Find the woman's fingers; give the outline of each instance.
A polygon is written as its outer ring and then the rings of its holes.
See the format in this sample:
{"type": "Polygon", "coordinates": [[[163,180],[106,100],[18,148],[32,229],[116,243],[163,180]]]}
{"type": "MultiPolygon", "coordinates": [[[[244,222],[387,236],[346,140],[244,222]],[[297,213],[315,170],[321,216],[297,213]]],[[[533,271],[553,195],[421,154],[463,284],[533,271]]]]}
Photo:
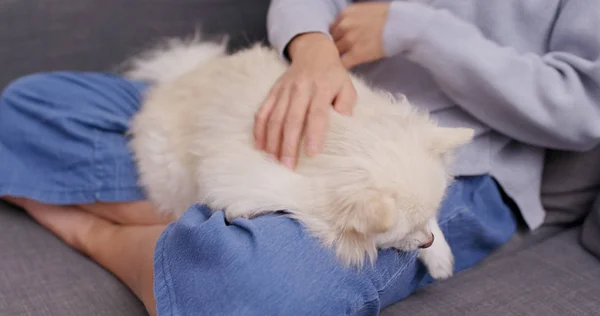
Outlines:
{"type": "Polygon", "coordinates": [[[362,53],[359,50],[355,49],[351,49],[342,55],[341,58],[342,63],[346,69],[350,69],[362,63],[369,61],[368,59],[364,57],[362,53]]]}
{"type": "Polygon", "coordinates": [[[336,97],[333,105],[335,110],[340,113],[347,115],[351,115],[353,110],[354,105],[356,100],[356,91],[354,87],[351,82],[347,83],[347,84],[343,85],[340,91],[336,97]]]}
{"type": "Polygon", "coordinates": [[[264,150],[266,146],[267,124],[271,113],[276,103],[277,99],[277,95],[279,91],[278,87],[274,87],[271,91],[266,99],[257,112],[255,116],[255,122],[253,131],[254,135],[256,148],[260,150],[264,150]]]}
{"type": "Polygon", "coordinates": [[[345,54],[351,50],[353,46],[353,41],[350,39],[353,38],[349,35],[347,35],[335,41],[335,44],[341,56],[345,54]]]}
{"type": "Polygon", "coordinates": [[[269,116],[267,123],[266,147],[265,148],[266,152],[275,159],[279,159],[280,155],[280,150],[282,138],[282,131],[285,117],[287,113],[289,105],[291,92],[288,87],[284,87],[280,92],[276,101],[273,109],[269,116]]]}
{"type": "Polygon", "coordinates": [[[306,141],[306,150],[309,155],[314,155],[321,151],[323,143],[323,138],[327,128],[329,112],[331,107],[331,99],[328,94],[321,90],[322,91],[316,91],[309,108],[306,123],[306,129],[305,133],[306,141]]]}
{"type": "MultiPolygon", "coordinates": [[[[346,115],[351,115],[356,96],[356,92],[350,80],[342,85],[337,95],[324,88],[317,88],[309,83],[303,84],[294,83],[288,85],[280,90],[277,98],[268,99],[257,115],[255,127],[255,136],[258,140],[265,133],[266,143],[264,150],[292,170],[295,166],[299,155],[300,144],[304,135],[306,143],[306,152],[310,155],[316,154],[322,149],[324,135],[327,128],[329,112],[333,101],[335,110],[346,115]]],[[[261,145],[260,140],[256,143],[261,145]]]]}
{"type": "Polygon", "coordinates": [[[307,110],[311,101],[311,88],[305,84],[301,86],[296,86],[290,100],[290,107],[289,107],[283,129],[283,137],[281,147],[281,162],[287,167],[291,169],[295,167],[298,155],[298,151],[304,129],[307,110]]]}

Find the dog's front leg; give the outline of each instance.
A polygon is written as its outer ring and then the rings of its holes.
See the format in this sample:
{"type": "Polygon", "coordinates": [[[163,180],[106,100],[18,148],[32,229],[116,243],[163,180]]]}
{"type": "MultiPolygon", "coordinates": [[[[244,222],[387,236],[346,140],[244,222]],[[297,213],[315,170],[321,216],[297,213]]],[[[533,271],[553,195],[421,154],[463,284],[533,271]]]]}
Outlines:
{"type": "Polygon", "coordinates": [[[431,276],[435,279],[447,279],[453,275],[454,265],[454,257],[447,241],[437,222],[437,218],[432,218],[429,223],[431,231],[434,236],[434,242],[430,247],[419,250],[419,258],[427,268],[431,276]]]}

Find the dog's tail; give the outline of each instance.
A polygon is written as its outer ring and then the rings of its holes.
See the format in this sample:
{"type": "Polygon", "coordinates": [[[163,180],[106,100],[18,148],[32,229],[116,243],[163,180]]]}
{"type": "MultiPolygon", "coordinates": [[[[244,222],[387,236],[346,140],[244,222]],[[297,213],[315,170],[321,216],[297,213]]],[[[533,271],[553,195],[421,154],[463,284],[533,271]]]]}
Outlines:
{"type": "Polygon", "coordinates": [[[227,38],[221,42],[211,42],[202,40],[200,33],[196,33],[192,38],[171,38],[151,49],[131,58],[126,64],[123,74],[126,78],[153,83],[161,83],[171,81],[184,74],[203,64],[226,54],[227,38]]]}

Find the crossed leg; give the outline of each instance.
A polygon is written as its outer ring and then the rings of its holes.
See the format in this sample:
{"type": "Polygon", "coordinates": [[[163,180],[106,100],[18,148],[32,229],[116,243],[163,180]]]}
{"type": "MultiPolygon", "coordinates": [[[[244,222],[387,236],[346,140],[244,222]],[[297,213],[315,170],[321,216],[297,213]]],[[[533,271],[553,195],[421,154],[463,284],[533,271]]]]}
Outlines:
{"type": "Polygon", "coordinates": [[[4,197],[4,199],[25,209],[35,220],[48,229],[69,245],[90,258],[115,275],[130,288],[135,295],[142,301],[150,315],[156,315],[156,305],[153,290],[153,258],[155,245],[157,240],[165,228],[169,220],[156,215],[148,202],[112,203],[99,203],[75,206],[64,206],[50,205],[23,198],[4,197]]]}

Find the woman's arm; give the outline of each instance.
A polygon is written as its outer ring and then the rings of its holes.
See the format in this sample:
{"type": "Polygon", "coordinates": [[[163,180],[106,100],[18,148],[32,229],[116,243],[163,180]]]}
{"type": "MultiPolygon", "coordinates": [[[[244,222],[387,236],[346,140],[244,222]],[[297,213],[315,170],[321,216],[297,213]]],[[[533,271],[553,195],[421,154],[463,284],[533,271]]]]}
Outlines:
{"type": "Polygon", "coordinates": [[[383,34],[387,55],[402,54],[410,60],[427,68],[447,95],[468,112],[493,128],[517,140],[544,147],[571,150],[584,150],[594,147],[600,140],[600,2],[583,0],[566,0],[557,18],[548,44],[550,52],[542,56],[530,53],[522,54],[509,47],[503,47],[485,38],[475,26],[461,20],[450,13],[421,4],[397,1],[392,3],[389,9],[388,21],[383,34]]]}

